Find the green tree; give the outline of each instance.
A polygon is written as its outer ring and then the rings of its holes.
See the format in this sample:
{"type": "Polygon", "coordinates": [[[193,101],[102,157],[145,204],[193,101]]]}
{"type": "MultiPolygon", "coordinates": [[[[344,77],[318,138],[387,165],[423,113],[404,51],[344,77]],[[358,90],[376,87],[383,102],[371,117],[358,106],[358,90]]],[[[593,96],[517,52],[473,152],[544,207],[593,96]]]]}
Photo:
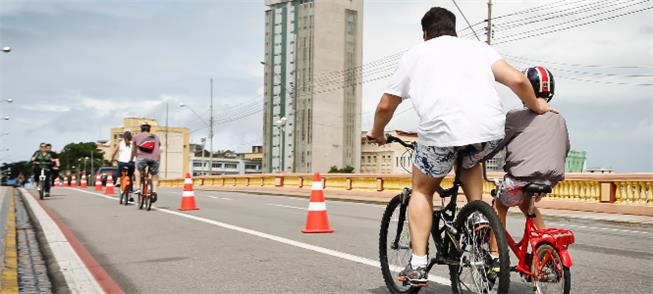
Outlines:
{"type": "Polygon", "coordinates": [[[91,156],[93,159],[93,165],[94,169],[107,165],[111,165],[109,161],[104,160],[104,152],[97,149],[95,142],[81,142],[79,143],[70,143],[65,146],[59,154],[59,158],[61,165],[60,170],[65,173],[67,171],[75,172],[80,171],[85,162],[86,169],[92,173],[96,172],[91,170],[91,156]],[[90,159],[85,160],[86,156],[90,159]]]}
{"type": "Polygon", "coordinates": [[[334,165],[335,166],[331,166],[329,171],[327,172],[330,173],[353,173],[354,171],[354,167],[348,165],[345,167],[341,169],[334,165]]]}

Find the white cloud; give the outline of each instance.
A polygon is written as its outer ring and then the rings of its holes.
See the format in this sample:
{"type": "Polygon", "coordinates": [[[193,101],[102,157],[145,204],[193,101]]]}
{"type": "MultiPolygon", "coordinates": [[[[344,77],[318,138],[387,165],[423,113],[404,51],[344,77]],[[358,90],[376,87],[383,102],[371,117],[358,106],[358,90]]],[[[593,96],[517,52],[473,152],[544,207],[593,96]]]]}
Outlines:
{"type": "Polygon", "coordinates": [[[66,112],[71,110],[71,107],[67,106],[50,105],[44,104],[39,104],[35,105],[24,105],[18,106],[22,109],[31,111],[44,112],[66,112]]]}

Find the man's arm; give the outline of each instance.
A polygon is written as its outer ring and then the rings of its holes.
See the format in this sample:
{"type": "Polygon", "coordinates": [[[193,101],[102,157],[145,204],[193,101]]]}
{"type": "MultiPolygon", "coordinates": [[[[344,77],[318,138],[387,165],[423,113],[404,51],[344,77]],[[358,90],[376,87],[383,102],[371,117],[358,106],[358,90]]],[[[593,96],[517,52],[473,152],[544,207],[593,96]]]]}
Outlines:
{"type": "Polygon", "coordinates": [[[121,143],[118,143],[111,156],[111,162],[115,161],[115,158],[118,152],[119,152],[120,144],[121,143]]]}
{"type": "Polygon", "coordinates": [[[137,149],[135,148],[137,148],[135,142],[132,141],[132,150],[130,158],[130,162],[133,162],[135,157],[136,157],[137,153],[137,149]]]}
{"type": "Polygon", "coordinates": [[[382,97],[376,109],[374,122],[372,130],[367,133],[367,137],[373,141],[381,145],[386,143],[386,138],[384,135],[384,131],[385,127],[389,122],[391,120],[396,109],[401,102],[402,101],[401,97],[385,93],[382,97]]]}
{"type": "Polygon", "coordinates": [[[495,80],[511,89],[529,109],[536,113],[541,114],[548,111],[557,112],[555,109],[549,107],[549,106],[544,99],[537,99],[530,83],[527,77],[507,63],[505,60],[502,59],[495,62],[492,66],[492,71],[495,77],[495,80]]]}

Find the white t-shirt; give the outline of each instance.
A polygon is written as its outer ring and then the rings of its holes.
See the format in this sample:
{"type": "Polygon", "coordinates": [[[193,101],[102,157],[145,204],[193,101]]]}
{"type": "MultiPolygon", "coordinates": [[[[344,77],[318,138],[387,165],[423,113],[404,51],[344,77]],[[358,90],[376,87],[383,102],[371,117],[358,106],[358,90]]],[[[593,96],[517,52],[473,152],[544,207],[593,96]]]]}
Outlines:
{"type": "Polygon", "coordinates": [[[495,88],[495,80],[490,66],[502,58],[497,52],[485,43],[448,36],[441,36],[419,44],[404,54],[395,73],[391,78],[385,93],[411,100],[419,119],[418,133],[420,145],[443,147],[461,146],[504,138],[505,116],[500,98],[495,88]]]}
{"type": "Polygon", "coordinates": [[[134,142],[130,142],[130,146],[127,146],[124,140],[125,139],[121,140],[119,144],[119,148],[118,161],[121,162],[128,163],[130,160],[132,151],[131,147],[131,145],[134,142]]]}

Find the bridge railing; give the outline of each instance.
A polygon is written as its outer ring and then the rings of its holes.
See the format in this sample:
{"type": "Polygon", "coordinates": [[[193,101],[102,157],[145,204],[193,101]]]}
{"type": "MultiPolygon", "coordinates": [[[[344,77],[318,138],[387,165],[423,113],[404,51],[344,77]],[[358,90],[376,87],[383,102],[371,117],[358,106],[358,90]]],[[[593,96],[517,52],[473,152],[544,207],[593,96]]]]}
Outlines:
{"type": "MultiPolygon", "coordinates": [[[[560,199],[587,202],[622,203],[641,205],[653,205],[653,173],[611,174],[592,174],[568,173],[565,180],[557,183],[548,199],[560,199]]],[[[195,186],[233,187],[269,187],[311,189],[313,174],[263,174],[212,176],[200,176],[193,179],[195,186]]],[[[405,187],[411,187],[411,175],[363,174],[323,174],[322,178],[324,189],[372,192],[376,191],[399,192],[405,187]]],[[[160,185],[166,187],[181,187],[184,183],[184,179],[161,179],[160,185]]],[[[483,187],[484,194],[489,195],[494,185],[485,181],[483,187]]],[[[453,181],[453,175],[449,175],[443,181],[441,185],[445,187],[451,186],[453,181]]],[[[503,173],[488,173],[490,178],[503,178],[503,173]]]]}

